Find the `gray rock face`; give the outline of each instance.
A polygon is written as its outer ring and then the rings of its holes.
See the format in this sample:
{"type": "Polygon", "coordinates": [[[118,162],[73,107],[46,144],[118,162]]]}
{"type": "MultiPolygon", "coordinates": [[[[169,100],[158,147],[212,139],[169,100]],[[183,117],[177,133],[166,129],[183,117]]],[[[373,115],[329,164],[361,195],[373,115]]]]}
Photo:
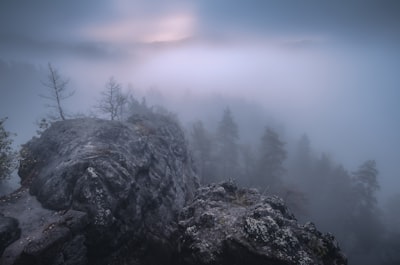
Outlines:
{"type": "Polygon", "coordinates": [[[180,228],[180,245],[179,264],[199,265],[204,264],[236,265],[243,264],[300,265],[325,264],[334,265],[347,264],[347,260],[341,252],[334,238],[330,234],[324,235],[317,231],[313,224],[299,225],[294,217],[288,210],[280,198],[263,196],[254,190],[240,189],[230,182],[219,185],[214,185],[200,188],[193,202],[183,210],[179,224],[180,228]]]}
{"type": "Polygon", "coordinates": [[[18,223],[17,219],[10,217],[5,217],[1,212],[0,215],[0,257],[3,253],[5,248],[13,242],[17,240],[19,237],[21,232],[18,223]]]}
{"type": "Polygon", "coordinates": [[[5,248],[0,264],[9,265],[34,265],[38,264],[61,265],[78,264],[195,265],[200,264],[216,265],[269,264],[273,265],[316,264],[334,265],[348,264],[332,236],[320,234],[311,223],[300,225],[278,197],[261,196],[256,190],[240,189],[231,183],[226,183],[199,188],[182,132],[177,124],[163,116],[152,114],[146,117],[135,117],[126,122],[109,121],[94,119],[79,119],[56,122],[38,138],[33,139],[24,146],[19,174],[22,180],[22,188],[10,195],[0,198],[0,212],[12,218],[0,217],[0,247],[5,248]],[[3,237],[2,230],[12,236],[3,237]]]}
{"type": "Polygon", "coordinates": [[[154,114],[151,119],[143,117],[130,118],[130,122],[107,121],[96,119],[79,119],[56,122],[38,138],[33,139],[24,146],[22,160],[19,173],[23,182],[30,186],[30,193],[36,196],[39,202],[46,208],[58,211],[72,209],[85,212],[89,215],[90,224],[87,230],[88,245],[96,246],[100,253],[91,253],[94,257],[101,253],[101,247],[118,248],[122,243],[135,238],[158,241],[168,239],[175,228],[178,214],[187,201],[191,199],[198,184],[186,146],[183,133],[177,124],[162,116],[154,114]]]}

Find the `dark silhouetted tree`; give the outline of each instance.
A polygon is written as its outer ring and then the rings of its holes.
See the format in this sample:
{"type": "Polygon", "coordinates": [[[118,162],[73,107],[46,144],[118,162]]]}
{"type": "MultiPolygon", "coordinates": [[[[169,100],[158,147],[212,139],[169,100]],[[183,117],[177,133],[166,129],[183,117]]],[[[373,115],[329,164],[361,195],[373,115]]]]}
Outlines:
{"type": "Polygon", "coordinates": [[[223,179],[233,179],[238,177],[238,140],[239,138],[238,127],[234,120],[231,112],[229,108],[226,108],[224,111],[223,116],[221,120],[218,125],[216,137],[217,141],[217,149],[218,173],[219,177],[223,179]]]}
{"type": "Polygon", "coordinates": [[[290,177],[289,181],[292,183],[302,191],[306,192],[308,191],[310,182],[313,175],[313,163],[315,162],[315,158],[313,157],[311,152],[310,141],[307,135],[303,134],[296,144],[293,154],[291,157],[289,165],[289,177],[290,177]]]}
{"type": "Polygon", "coordinates": [[[16,163],[17,153],[13,150],[12,145],[13,140],[11,138],[12,134],[9,132],[4,128],[4,124],[7,118],[2,118],[4,119],[0,119],[0,181],[5,179],[9,177],[11,173],[16,167],[16,163]]]}
{"type": "Polygon", "coordinates": [[[361,165],[357,171],[353,173],[353,179],[355,202],[352,216],[351,231],[354,236],[355,241],[352,251],[353,259],[358,260],[358,263],[362,262],[366,264],[365,258],[369,256],[361,253],[373,253],[381,243],[382,237],[384,233],[384,229],[381,218],[382,214],[379,208],[378,209],[376,194],[379,189],[378,177],[378,172],[375,160],[368,160],[361,165]]]}
{"type": "Polygon", "coordinates": [[[345,168],[341,165],[334,165],[328,160],[322,163],[327,166],[320,167],[326,169],[329,175],[321,178],[324,182],[320,182],[316,185],[321,185],[321,192],[315,191],[314,196],[312,199],[317,202],[313,204],[318,206],[314,213],[319,215],[316,220],[323,224],[320,226],[331,232],[343,242],[343,246],[347,246],[346,244],[352,240],[347,236],[351,233],[349,230],[349,225],[351,222],[351,218],[354,207],[354,194],[352,188],[351,176],[345,168]],[[330,164],[326,164],[327,161],[330,164]]]}
{"type": "Polygon", "coordinates": [[[257,180],[263,188],[268,188],[276,192],[280,187],[282,178],[285,172],[283,164],[287,156],[287,153],[284,147],[285,143],[281,141],[278,134],[272,129],[267,127],[261,139],[259,153],[259,157],[257,169],[257,180]]]}
{"type": "Polygon", "coordinates": [[[334,174],[333,171],[336,166],[328,154],[322,153],[320,157],[313,162],[313,166],[311,170],[311,174],[306,176],[307,177],[303,179],[304,183],[300,184],[306,195],[308,203],[308,211],[310,215],[309,219],[311,219],[324,228],[328,229],[332,228],[329,226],[331,222],[330,217],[330,213],[325,213],[327,205],[338,202],[335,195],[331,196],[332,195],[331,191],[330,182],[331,178],[334,178],[334,174]]]}
{"type": "Polygon", "coordinates": [[[72,96],[75,92],[75,90],[69,90],[67,86],[69,81],[70,80],[62,78],[57,69],[56,69],[48,62],[48,70],[49,72],[46,80],[41,83],[47,88],[48,92],[47,94],[41,94],[40,96],[52,102],[53,103],[46,105],[52,109],[58,114],[50,113],[49,115],[51,119],[60,120],[66,120],[66,115],[62,105],[62,102],[66,99],[72,96]]]}
{"type": "Polygon", "coordinates": [[[376,162],[373,160],[368,160],[361,165],[357,171],[353,173],[353,179],[355,188],[355,192],[357,193],[359,199],[360,207],[373,210],[376,205],[377,201],[376,196],[376,192],[380,189],[379,184],[377,179],[378,171],[376,167],[376,162]]]}
{"type": "Polygon", "coordinates": [[[311,173],[312,163],[311,149],[310,145],[310,141],[307,135],[303,134],[299,140],[297,146],[295,154],[295,166],[296,174],[298,175],[302,175],[301,178],[303,179],[307,179],[311,173]]]}
{"type": "Polygon", "coordinates": [[[191,144],[194,157],[197,165],[198,171],[199,176],[202,183],[210,183],[215,181],[215,166],[213,162],[212,155],[212,139],[210,134],[205,128],[201,121],[197,121],[197,122],[193,124],[191,132],[191,144]]]}
{"type": "Polygon", "coordinates": [[[313,172],[308,182],[309,184],[309,192],[314,194],[316,196],[325,195],[326,190],[330,188],[328,184],[329,180],[332,176],[332,170],[334,169],[335,165],[334,161],[331,159],[330,154],[322,153],[320,157],[316,161],[312,172],[313,172]]]}

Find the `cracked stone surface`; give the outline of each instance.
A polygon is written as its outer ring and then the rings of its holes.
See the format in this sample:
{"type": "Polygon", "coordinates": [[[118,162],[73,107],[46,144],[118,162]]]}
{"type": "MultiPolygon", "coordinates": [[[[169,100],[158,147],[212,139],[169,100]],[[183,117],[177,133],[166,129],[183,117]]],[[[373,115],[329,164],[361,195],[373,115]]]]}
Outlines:
{"type": "Polygon", "coordinates": [[[329,234],[321,234],[311,222],[301,226],[289,211],[281,199],[274,196],[263,196],[256,190],[238,188],[234,183],[226,182],[219,185],[215,184],[200,188],[193,202],[183,210],[179,224],[181,233],[180,240],[181,253],[180,257],[182,264],[261,264],[282,264],[289,265],[302,264],[306,265],[317,264],[347,264],[347,260],[341,252],[335,239],[329,234]]]}

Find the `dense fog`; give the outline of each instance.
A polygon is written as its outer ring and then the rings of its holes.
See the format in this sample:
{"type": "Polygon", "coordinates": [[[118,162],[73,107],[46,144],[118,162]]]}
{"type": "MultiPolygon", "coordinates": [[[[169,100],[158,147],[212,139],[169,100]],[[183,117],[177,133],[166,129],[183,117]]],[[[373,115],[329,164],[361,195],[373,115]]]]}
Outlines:
{"type": "MultiPolygon", "coordinates": [[[[399,77],[400,61],[400,5],[396,1],[306,2],[278,1],[118,1],[41,1],[37,2],[15,1],[1,1],[0,9],[0,118],[8,117],[4,124],[8,131],[15,133],[13,147],[18,151],[21,145],[38,134],[41,119],[45,118],[50,122],[48,103],[41,95],[46,94],[45,82],[49,73],[48,62],[54,67],[75,93],[61,102],[69,118],[88,116],[107,118],[98,108],[104,90],[112,76],[129,100],[124,107],[122,119],[142,106],[176,117],[185,131],[200,180],[204,184],[232,179],[242,186],[257,188],[268,194],[276,194],[282,197],[301,222],[312,220],[323,232],[332,232],[349,258],[349,264],[398,264],[400,249],[400,200],[398,168],[400,162],[399,77]]],[[[1,183],[3,192],[17,186],[18,176],[1,183]]]]}

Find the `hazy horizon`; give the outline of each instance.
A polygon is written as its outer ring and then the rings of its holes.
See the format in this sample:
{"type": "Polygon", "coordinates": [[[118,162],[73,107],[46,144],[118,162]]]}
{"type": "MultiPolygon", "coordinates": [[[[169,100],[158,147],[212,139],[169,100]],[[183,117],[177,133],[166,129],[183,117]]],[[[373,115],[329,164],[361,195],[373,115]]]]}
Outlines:
{"type": "MultiPolygon", "coordinates": [[[[367,159],[377,159],[382,187],[381,197],[397,192],[400,184],[397,169],[400,159],[400,133],[399,106],[400,62],[399,5],[397,1],[370,1],[332,2],[308,1],[304,3],[287,1],[168,1],[119,1],[39,1],[35,2],[13,1],[1,1],[0,6],[0,76],[1,96],[0,115],[10,117],[6,124],[9,130],[18,134],[15,141],[20,145],[35,134],[35,121],[46,115],[45,102],[37,96],[44,91],[41,82],[45,77],[47,63],[51,62],[63,76],[70,78],[70,86],[77,91],[75,97],[68,101],[68,109],[74,112],[88,112],[95,103],[108,78],[113,75],[127,89],[129,84],[139,94],[154,86],[165,96],[176,103],[187,93],[198,95],[220,94],[224,96],[241,98],[259,105],[270,115],[283,124],[290,138],[307,132],[315,149],[331,153],[336,160],[352,170],[367,159]]],[[[183,107],[177,107],[171,111],[183,111],[183,107]]]]}

